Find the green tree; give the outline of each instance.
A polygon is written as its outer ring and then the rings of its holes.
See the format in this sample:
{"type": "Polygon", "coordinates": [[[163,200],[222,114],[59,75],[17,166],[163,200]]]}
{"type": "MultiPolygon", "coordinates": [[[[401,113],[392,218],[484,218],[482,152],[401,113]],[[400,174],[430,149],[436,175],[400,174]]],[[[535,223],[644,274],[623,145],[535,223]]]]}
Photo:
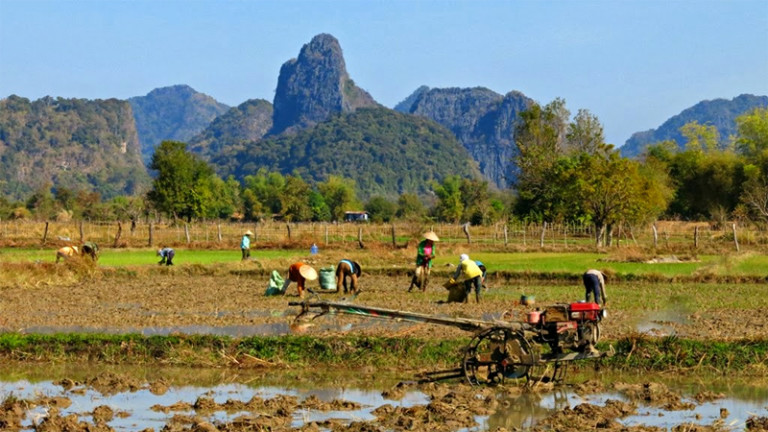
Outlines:
{"type": "Polygon", "coordinates": [[[736,141],[737,148],[748,157],[753,158],[765,153],[768,148],[768,108],[756,108],[750,112],[742,115],[736,118],[738,137],[736,141]]]}
{"type": "Polygon", "coordinates": [[[569,144],[570,151],[574,153],[581,153],[594,154],[605,151],[603,127],[598,118],[589,111],[585,109],[580,109],[574,118],[573,122],[569,124],[566,136],[569,144]]]}
{"type": "Polygon", "coordinates": [[[397,206],[396,217],[403,219],[414,219],[421,218],[425,212],[425,207],[417,195],[410,193],[403,193],[398,197],[397,206]]]}
{"type": "Polygon", "coordinates": [[[434,184],[434,191],[438,198],[438,202],[434,210],[436,215],[440,220],[447,221],[454,223],[459,223],[464,213],[464,202],[462,198],[462,193],[461,189],[462,183],[462,179],[457,176],[450,176],[445,178],[441,184],[434,184]]]}
{"type": "Polygon", "coordinates": [[[388,200],[381,196],[374,196],[366,203],[364,208],[369,214],[373,222],[390,222],[394,217],[397,211],[397,204],[388,200]]]}
{"type": "Polygon", "coordinates": [[[164,141],[157,148],[152,157],[150,168],[157,172],[157,177],[153,180],[152,187],[147,196],[156,209],[175,219],[182,218],[188,221],[206,215],[206,197],[210,197],[212,180],[215,175],[212,168],[204,161],[188,151],[184,142],[164,141]]]}
{"type": "Polygon", "coordinates": [[[711,125],[709,126],[700,124],[696,121],[692,121],[682,126],[680,129],[681,134],[685,137],[687,141],[685,145],[685,150],[709,153],[718,149],[719,133],[716,127],[711,125]]]}
{"type": "Polygon", "coordinates": [[[354,210],[359,207],[355,191],[355,181],[334,175],[330,175],[326,181],[318,184],[317,186],[319,193],[323,196],[324,200],[330,211],[332,220],[337,221],[343,220],[345,211],[354,210]]]}
{"type": "Polygon", "coordinates": [[[280,196],[281,213],[284,218],[289,221],[306,221],[311,220],[313,214],[309,204],[309,198],[311,190],[310,186],[299,176],[289,175],[285,177],[285,185],[283,192],[280,196]]]}

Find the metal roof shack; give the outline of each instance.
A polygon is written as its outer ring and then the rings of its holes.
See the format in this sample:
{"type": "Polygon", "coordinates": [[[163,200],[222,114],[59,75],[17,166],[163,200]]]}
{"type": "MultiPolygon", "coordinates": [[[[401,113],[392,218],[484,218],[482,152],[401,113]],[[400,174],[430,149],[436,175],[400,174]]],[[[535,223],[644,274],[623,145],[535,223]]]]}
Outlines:
{"type": "Polygon", "coordinates": [[[369,221],[369,216],[368,212],[362,211],[345,211],[344,222],[365,222],[369,221]]]}

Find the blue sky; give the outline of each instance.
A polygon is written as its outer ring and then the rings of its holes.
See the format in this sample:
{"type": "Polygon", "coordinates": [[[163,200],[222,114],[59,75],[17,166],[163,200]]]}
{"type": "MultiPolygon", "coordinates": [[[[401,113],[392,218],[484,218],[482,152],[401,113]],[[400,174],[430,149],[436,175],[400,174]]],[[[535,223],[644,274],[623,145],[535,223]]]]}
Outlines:
{"type": "Polygon", "coordinates": [[[184,83],[233,107],[249,99],[261,98],[272,101],[280,67],[317,34],[330,33],[340,41],[350,76],[379,102],[391,108],[423,84],[432,87],[486,87],[502,94],[516,90],[543,104],[560,96],[574,115],[579,108],[589,109],[604,124],[607,141],[621,146],[633,132],[659,127],[666,119],[704,99],[733,98],[743,93],[768,95],[768,0],[646,0],[544,1],[315,0],[303,1],[114,0],[78,1],[0,0],[0,99],[14,94],[35,100],[44,96],[98,99],[140,97],[155,88],[184,83]]]}

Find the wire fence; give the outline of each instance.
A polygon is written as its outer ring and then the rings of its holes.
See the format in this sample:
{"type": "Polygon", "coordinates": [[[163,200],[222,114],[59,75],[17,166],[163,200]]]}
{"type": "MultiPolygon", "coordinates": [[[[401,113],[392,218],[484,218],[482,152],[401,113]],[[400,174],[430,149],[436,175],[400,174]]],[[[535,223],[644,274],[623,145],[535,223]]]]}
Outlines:
{"type": "MultiPolygon", "coordinates": [[[[0,220],[0,245],[5,247],[26,246],[49,246],[81,243],[85,241],[95,242],[103,247],[130,248],[169,246],[184,246],[206,248],[230,248],[237,247],[244,232],[250,230],[254,233],[252,243],[278,247],[288,245],[323,245],[327,247],[344,247],[351,244],[361,246],[375,244],[403,247],[418,241],[425,230],[434,230],[443,243],[469,244],[496,249],[561,250],[592,248],[596,247],[594,226],[590,224],[564,223],[540,224],[515,221],[485,226],[399,222],[385,224],[365,223],[292,223],[278,222],[236,223],[216,221],[201,221],[175,224],[163,221],[117,222],[88,221],[48,222],[21,220],[0,220]]],[[[768,232],[753,226],[739,226],[736,222],[714,227],[707,223],[661,221],[654,224],[639,226],[621,226],[614,229],[606,248],[636,247],[666,250],[758,250],[768,249],[768,232]]]]}

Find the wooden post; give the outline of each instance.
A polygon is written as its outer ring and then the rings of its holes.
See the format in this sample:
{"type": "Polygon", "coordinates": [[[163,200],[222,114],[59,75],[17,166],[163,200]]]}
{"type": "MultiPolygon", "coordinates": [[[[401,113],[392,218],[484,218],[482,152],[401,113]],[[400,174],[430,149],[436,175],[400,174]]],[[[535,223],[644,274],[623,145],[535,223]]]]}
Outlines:
{"type": "Polygon", "coordinates": [[[46,220],[45,225],[44,234],[42,240],[42,244],[45,245],[47,240],[47,236],[49,227],[49,222],[47,221],[46,220]]]}
{"type": "Polygon", "coordinates": [[[656,249],[658,245],[658,233],[657,228],[655,222],[653,225],[652,223],[653,239],[653,245],[654,249],[656,249]]]}
{"type": "Polygon", "coordinates": [[[503,231],[504,235],[504,243],[505,249],[508,245],[508,227],[506,223],[505,222],[503,231]]]}
{"type": "Polygon", "coordinates": [[[737,235],[736,225],[734,222],[732,225],[732,228],[734,240],[736,251],[738,252],[740,251],[740,247],[738,242],[737,235]]]}
{"type": "Polygon", "coordinates": [[[699,245],[699,227],[697,226],[695,226],[694,231],[694,248],[696,248],[697,249],[699,245]]]}
{"type": "Polygon", "coordinates": [[[547,226],[547,221],[543,222],[540,237],[540,247],[543,248],[544,244],[546,230],[547,226]]]}
{"type": "Polygon", "coordinates": [[[523,239],[524,247],[527,246],[526,235],[527,223],[525,223],[522,225],[523,235],[523,239]]]}
{"type": "Polygon", "coordinates": [[[217,235],[218,243],[220,243],[222,242],[222,238],[221,225],[219,222],[217,225],[217,235]]]}
{"type": "Polygon", "coordinates": [[[397,245],[396,240],[396,233],[395,226],[396,225],[392,224],[391,229],[392,245],[394,249],[397,245]]]}
{"type": "Polygon", "coordinates": [[[80,220],[79,223],[79,237],[80,243],[83,243],[84,239],[83,220],[80,220]]]}
{"type": "Polygon", "coordinates": [[[154,222],[150,220],[149,224],[148,237],[148,246],[151,247],[153,246],[153,236],[154,222]]]}
{"type": "Polygon", "coordinates": [[[568,248],[567,235],[567,224],[564,224],[563,227],[563,232],[564,244],[566,250],[568,248]]]}
{"type": "Polygon", "coordinates": [[[118,221],[117,223],[118,225],[117,232],[115,236],[113,247],[113,248],[117,248],[118,247],[120,238],[122,234],[122,225],[121,221],[118,221]]]}
{"type": "Polygon", "coordinates": [[[468,244],[471,244],[471,238],[469,230],[469,227],[470,223],[468,222],[463,225],[463,232],[464,232],[467,239],[468,244]]]}
{"type": "Polygon", "coordinates": [[[329,243],[329,232],[328,225],[329,224],[325,223],[325,245],[327,246],[329,243]]]}
{"type": "Polygon", "coordinates": [[[191,241],[189,229],[189,224],[187,223],[185,223],[184,228],[185,233],[186,243],[190,245],[191,241]]]}
{"type": "Polygon", "coordinates": [[[286,223],[287,232],[288,240],[289,241],[291,241],[291,228],[290,223],[286,223]]]}
{"type": "Polygon", "coordinates": [[[363,232],[362,227],[359,227],[358,232],[358,244],[360,249],[364,249],[365,247],[362,239],[363,235],[363,232]]]}

